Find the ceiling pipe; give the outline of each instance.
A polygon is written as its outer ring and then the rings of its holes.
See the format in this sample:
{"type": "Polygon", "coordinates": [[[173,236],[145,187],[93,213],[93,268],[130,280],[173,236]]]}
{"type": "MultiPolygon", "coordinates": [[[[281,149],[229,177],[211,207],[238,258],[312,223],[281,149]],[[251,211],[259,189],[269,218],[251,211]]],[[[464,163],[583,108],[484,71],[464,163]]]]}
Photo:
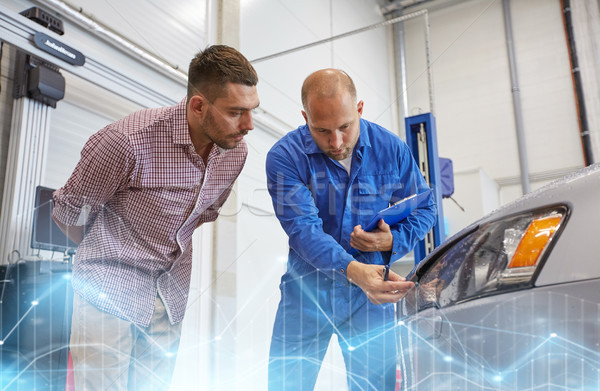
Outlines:
{"type": "Polygon", "coordinates": [[[434,115],[433,87],[433,78],[431,58],[429,19],[427,10],[421,10],[408,14],[399,16],[361,28],[327,38],[307,44],[262,57],[249,61],[254,64],[272,59],[330,42],[374,29],[395,24],[421,16],[424,16],[425,32],[425,46],[429,94],[430,112],[434,115]]]}
{"type": "Polygon", "coordinates": [[[381,10],[384,15],[391,14],[395,13],[400,14],[409,8],[415,8],[424,4],[425,3],[429,3],[434,0],[396,0],[392,2],[389,2],[385,0],[379,0],[381,10]]]}
{"type": "Polygon", "coordinates": [[[377,23],[361,28],[327,38],[307,44],[262,57],[251,60],[252,63],[256,63],[268,60],[316,46],[360,33],[381,27],[389,25],[414,18],[423,15],[427,14],[427,10],[423,10],[377,23]]]}
{"type": "Polygon", "coordinates": [[[520,172],[522,191],[524,195],[531,191],[530,184],[527,153],[524,132],[521,98],[520,97],[520,90],[517,71],[513,38],[512,27],[512,21],[509,0],[502,1],[506,41],[508,54],[512,96],[516,130],[518,151],[520,166],[520,172]]]}
{"type": "Polygon", "coordinates": [[[45,6],[66,17],[73,22],[96,35],[127,54],[135,58],[142,59],[148,64],[165,75],[182,84],[187,84],[187,74],[178,69],[164,59],[141,48],[109,28],[94,20],[90,15],[86,15],[81,7],[77,7],[63,0],[35,0],[40,4],[45,6]]]}
{"type": "MultiPolygon", "coordinates": [[[[398,111],[402,119],[409,115],[407,91],[408,87],[406,64],[405,37],[404,23],[401,22],[393,25],[394,56],[395,56],[396,90],[398,105],[398,111]]],[[[399,121],[400,134],[405,135],[405,127],[404,120],[399,121]]],[[[396,10],[391,13],[390,17],[395,17],[401,15],[401,10],[396,10]]]]}

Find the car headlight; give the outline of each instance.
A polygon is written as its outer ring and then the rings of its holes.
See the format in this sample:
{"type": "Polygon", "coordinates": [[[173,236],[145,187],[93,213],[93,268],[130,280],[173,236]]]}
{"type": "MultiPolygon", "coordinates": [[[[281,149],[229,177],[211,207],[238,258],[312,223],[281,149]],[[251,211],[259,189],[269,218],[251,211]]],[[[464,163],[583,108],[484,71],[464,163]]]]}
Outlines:
{"type": "Polygon", "coordinates": [[[506,217],[477,227],[447,245],[438,253],[432,255],[423,268],[417,269],[416,275],[410,276],[417,284],[404,298],[401,308],[405,316],[432,306],[440,308],[474,298],[506,291],[531,287],[548,253],[552,243],[563,227],[568,213],[567,207],[562,205],[547,209],[528,212],[506,217]]]}

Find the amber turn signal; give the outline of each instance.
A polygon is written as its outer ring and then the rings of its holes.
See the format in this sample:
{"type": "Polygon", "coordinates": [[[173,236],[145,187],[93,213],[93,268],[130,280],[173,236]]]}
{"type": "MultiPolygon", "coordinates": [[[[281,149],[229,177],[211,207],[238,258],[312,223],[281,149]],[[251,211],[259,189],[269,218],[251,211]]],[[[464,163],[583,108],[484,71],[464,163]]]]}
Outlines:
{"type": "Polygon", "coordinates": [[[529,225],[518,246],[507,268],[528,267],[537,265],[540,255],[547,246],[551,238],[558,228],[561,221],[562,216],[549,216],[533,220],[529,225]]]}

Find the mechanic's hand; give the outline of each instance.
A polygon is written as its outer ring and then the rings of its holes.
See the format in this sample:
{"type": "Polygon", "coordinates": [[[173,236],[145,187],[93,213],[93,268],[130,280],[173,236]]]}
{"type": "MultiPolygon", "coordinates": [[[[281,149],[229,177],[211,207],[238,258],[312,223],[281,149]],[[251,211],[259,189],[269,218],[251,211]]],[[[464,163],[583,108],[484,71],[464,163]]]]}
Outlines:
{"type": "Polygon", "coordinates": [[[393,246],[393,236],[389,226],[382,218],[378,224],[378,228],[371,232],[364,231],[360,225],[355,226],[353,231],[350,236],[351,236],[350,245],[358,250],[365,252],[386,251],[392,250],[393,246]]]}
{"type": "Polygon", "coordinates": [[[414,282],[406,282],[404,278],[390,270],[389,273],[388,281],[384,281],[383,276],[383,265],[378,265],[364,264],[355,260],[350,262],[347,268],[347,277],[350,282],[359,286],[373,304],[392,303],[399,301],[405,295],[407,291],[414,287],[414,282]]]}

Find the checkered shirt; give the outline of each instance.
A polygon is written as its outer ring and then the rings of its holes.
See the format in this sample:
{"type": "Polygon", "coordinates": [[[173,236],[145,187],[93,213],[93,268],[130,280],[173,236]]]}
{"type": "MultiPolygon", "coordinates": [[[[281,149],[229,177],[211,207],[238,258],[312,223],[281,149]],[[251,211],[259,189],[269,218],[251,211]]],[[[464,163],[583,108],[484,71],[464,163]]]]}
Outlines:
{"type": "Polygon", "coordinates": [[[186,116],[186,99],[174,106],[139,111],[109,125],[92,136],[83,148],[80,161],[65,185],[54,193],[54,217],[67,226],[86,225],[86,233],[75,256],[72,281],[74,290],[86,300],[102,310],[145,327],[150,323],[157,294],[161,296],[172,324],[182,321],[186,308],[192,264],[192,233],[202,223],[215,220],[245,162],[248,146],[243,142],[233,149],[225,151],[215,145],[210,152],[206,167],[201,157],[195,151],[190,138],[186,116]]]}

